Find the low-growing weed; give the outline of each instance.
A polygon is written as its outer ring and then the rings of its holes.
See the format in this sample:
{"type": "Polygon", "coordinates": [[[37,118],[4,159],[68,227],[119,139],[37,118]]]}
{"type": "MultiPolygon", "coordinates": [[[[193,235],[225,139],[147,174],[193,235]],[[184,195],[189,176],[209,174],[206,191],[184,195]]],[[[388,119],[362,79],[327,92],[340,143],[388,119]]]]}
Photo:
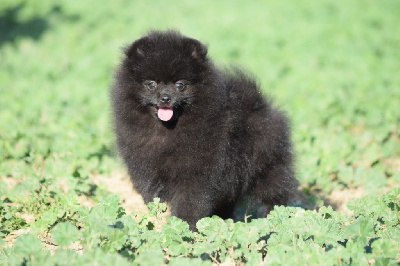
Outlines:
{"type": "Polygon", "coordinates": [[[340,2],[332,0],[286,2],[282,1],[258,1],[251,3],[237,0],[207,1],[128,1],[53,1],[1,0],[0,9],[0,265],[132,265],[193,265],[206,264],[337,265],[356,264],[397,265],[400,261],[399,197],[400,171],[400,66],[400,2],[395,0],[367,0],[340,2]],[[157,199],[149,205],[149,214],[140,214],[139,203],[126,204],[127,199],[138,195],[130,192],[120,199],[111,192],[112,181],[105,184],[97,181],[123,174],[123,168],[116,158],[109,103],[109,92],[113,70],[122,57],[122,48],[151,29],[176,28],[184,34],[208,43],[210,56],[222,64],[237,63],[256,75],[261,86],[290,117],[296,154],[297,173],[305,199],[294,203],[292,207],[276,207],[267,218],[235,222],[214,217],[202,219],[197,225],[198,233],[190,231],[186,223],[174,217],[166,218],[166,206],[157,199]]]}
{"type": "Polygon", "coordinates": [[[381,197],[371,198],[367,196],[349,203],[349,208],[354,211],[354,215],[342,215],[328,207],[322,207],[317,212],[294,207],[276,207],[267,218],[255,219],[248,223],[223,220],[218,217],[204,218],[197,223],[198,232],[190,232],[188,224],[175,217],[171,217],[162,226],[161,230],[156,230],[150,219],[158,214],[158,220],[165,209],[165,205],[156,200],[148,205],[154,212],[136,221],[119,206],[119,198],[115,196],[105,198],[99,202],[98,206],[90,209],[78,206],[77,210],[79,223],[75,223],[59,221],[54,227],[51,221],[48,226],[52,244],[58,246],[52,257],[49,251],[43,252],[43,245],[36,235],[31,233],[19,236],[13,247],[3,248],[0,257],[0,263],[29,263],[36,264],[48,260],[56,263],[60,257],[68,257],[71,263],[79,264],[83,261],[114,260],[124,263],[133,262],[160,265],[166,263],[200,263],[219,264],[224,262],[247,263],[254,265],[265,264],[299,263],[333,265],[342,264],[367,264],[373,261],[385,264],[395,264],[399,260],[400,240],[400,188],[397,188],[381,197]],[[71,244],[78,242],[84,254],[79,255],[71,251],[71,244]]]}

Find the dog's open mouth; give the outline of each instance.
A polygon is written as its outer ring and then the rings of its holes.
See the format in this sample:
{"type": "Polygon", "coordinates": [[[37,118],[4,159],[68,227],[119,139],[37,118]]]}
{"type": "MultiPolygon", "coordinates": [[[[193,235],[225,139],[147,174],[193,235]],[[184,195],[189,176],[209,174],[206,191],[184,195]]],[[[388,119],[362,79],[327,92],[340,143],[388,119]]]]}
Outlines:
{"type": "Polygon", "coordinates": [[[163,108],[159,107],[157,112],[158,118],[163,121],[170,121],[173,116],[174,112],[172,108],[163,108]]]}

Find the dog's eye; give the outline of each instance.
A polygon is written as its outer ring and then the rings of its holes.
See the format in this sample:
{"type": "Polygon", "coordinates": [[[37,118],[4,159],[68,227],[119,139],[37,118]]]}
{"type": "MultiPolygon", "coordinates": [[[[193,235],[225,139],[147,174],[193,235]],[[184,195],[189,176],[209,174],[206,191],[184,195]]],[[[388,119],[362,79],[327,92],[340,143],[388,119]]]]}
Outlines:
{"type": "Polygon", "coordinates": [[[158,84],[154,81],[151,81],[147,83],[148,88],[150,89],[154,89],[157,85],[158,84]]]}
{"type": "Polygon", "coordinates": [[[186,85],[180,82],[176,82],[178,83],[175,83],[175,85],[178,89],[180,91],[184,90],[185,86],[186,85]]]}

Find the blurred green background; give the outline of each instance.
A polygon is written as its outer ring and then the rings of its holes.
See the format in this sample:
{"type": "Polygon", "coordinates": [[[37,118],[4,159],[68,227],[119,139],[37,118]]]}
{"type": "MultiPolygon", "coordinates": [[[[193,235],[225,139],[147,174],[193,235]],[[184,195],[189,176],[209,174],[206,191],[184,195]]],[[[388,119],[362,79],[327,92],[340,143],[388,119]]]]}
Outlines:
{"type": "MultiPolygon", "coordinates": [[[[22,0],[2,0],[0,4],[0,177],[22,181],[44,178],[50,179],[94,175],[110,175],[123,169],[115,155],[114,138],[112,132],[108,94],[114,70],[122,57],[122,48],[152,29],[176,29],[209,45],[209,54],[218,66],[237,64],[255,74],[264,91],[273,96],[278,104],[289,113],[293,126],[293,139],[296,146],[298,176],[306,194],[329,195],[333,191],[360,189],[365,193],[380,193],[400,183],[400,2],[396,0],[384,0],[336,1],[332,0],[266,1],[241,1],[237,0],[209,1],[162,1],[158,0],[140,1],[117,0],[113,1],[22,0]]],[[[6,193],[7,187],[0,183],[0,192],[6,193]]]]}

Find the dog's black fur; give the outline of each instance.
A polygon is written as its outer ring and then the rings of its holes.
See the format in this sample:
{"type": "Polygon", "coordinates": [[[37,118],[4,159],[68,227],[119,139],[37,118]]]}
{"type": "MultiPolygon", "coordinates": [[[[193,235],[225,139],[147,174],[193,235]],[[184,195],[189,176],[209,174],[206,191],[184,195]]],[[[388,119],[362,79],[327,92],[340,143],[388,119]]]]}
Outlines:
{"type": "Polygon", "coordinates": [[[255,81],[239,70],[222,71],[214,66],[207,55],[207,47],[196,40],[181,35],[175,31],[154,31],[137,40],[126,49],[124,58],[115,76],[115,81],[111,94],[118,148],[127,167],[135,188],[140,192],[147,204],[156,196],[170,203],[172,214],[188,222],[191,229],[195,230],[196,223],[199,219],[216,214],[223,218],[230,217],[236,204],[242,198],[269,206],[287,204],[290,195],[296,188],[297,182],[294,176],[292,148],[288,123],[284,114],[272,105],[270,100],[263,97],[255,81]],[[159,108],[172,108],[173,116],[167,121],[161,121],[157,114],[159,108]]]}

